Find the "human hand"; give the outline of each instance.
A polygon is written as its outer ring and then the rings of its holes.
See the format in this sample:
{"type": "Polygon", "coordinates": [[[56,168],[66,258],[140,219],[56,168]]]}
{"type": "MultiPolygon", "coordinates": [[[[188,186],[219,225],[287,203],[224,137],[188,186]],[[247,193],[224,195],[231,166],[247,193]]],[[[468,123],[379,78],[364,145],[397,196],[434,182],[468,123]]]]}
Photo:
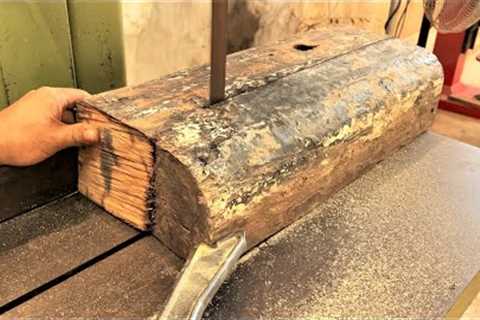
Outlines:
{"type": "Polygon", "coordinates": [[[31,91],[10,106],[0,112],[0,165],[25,166],[36,164],[46,159],[61,150],[68,147],[92,144],[98,142],[100,138],[98,130],[90,125],[81,123],[75,124],[67,124],[68,122],[73,123],[73,113],[67,110],[77,103],[90,95],[86,91],[77,89],[42,87],[36,90],[31,91]]]}

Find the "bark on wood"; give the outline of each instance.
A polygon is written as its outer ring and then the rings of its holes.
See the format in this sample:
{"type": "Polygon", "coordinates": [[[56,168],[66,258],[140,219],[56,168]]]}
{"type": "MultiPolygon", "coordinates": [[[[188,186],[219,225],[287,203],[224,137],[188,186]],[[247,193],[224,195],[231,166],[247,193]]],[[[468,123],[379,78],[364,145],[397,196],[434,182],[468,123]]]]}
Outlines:
{"type": "Polygon", "coordinates": [[[79,106],[79,119],[103,126],[103,140],[101,145],[80,151],[80,191],[115,215],[142,229],[152,226],[156,235],[180,256],[187,256],[191,248],[199,241],[213,242],[237,230],[246,230],[249,245],[253,245],[302,216],[312,202],[325,198],[355,178],[363,171],[431,126],[443,80],[441,68],[434,56],[419,48],[407,45],[397,40],[348,29],[317,31],[297,39],[272,46],[249,50],[228,57],[228,100],[213,106],[207,106],[208,69],[204,67],[182,72],[135,87],[112,91],[90,99],[79,106]]]}

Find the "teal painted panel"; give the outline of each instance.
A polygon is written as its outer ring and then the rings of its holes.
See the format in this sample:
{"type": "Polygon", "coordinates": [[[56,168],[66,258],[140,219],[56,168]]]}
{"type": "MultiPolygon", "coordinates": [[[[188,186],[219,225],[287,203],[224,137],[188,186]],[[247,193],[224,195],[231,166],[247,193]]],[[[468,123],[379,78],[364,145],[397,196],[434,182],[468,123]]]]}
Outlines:
{"type": "Polygon", "coordinates": [[[64,87],[70,87],[75,86],[74,75],[74,70],[72,66],[72,57],[66,0],[48,1],[15,1],[0,1],[0,66],[6,99],[11,103],[30,90],[44,85],[64,87]]]}
{"type": "Polygon", "coordinates": [[[68,7],[71,30],[72,43],[75,61],[77,83],[79,87],[93,93],[101,92],[124,86],[125,84],[125,70],[122,25],[121,5],[119,1],[99,1],[77,0],[68,0],[68,7]]]}

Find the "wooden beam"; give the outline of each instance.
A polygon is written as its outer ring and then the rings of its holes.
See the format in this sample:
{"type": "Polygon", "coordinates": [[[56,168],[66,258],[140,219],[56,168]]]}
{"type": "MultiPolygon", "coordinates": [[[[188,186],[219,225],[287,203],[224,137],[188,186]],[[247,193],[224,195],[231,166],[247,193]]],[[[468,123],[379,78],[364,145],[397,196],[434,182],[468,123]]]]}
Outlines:
{"type": "Polygon", "coordinates": [[[274,46],[252,49],[233,55],[228,59],[227,101],[208,108],[208,69],[203,67],[177,73],[156,81],[99,95],[79,105],[79,119],[102,127],[102,144],[80,151],[79,190],[108,211],[141,229],[153,228],[156,235],[177,254],[185,257],[199,241],[211,243],[238,230],[246,230],[249,246],[253,245],[299,218],[310,204],[320,199],[324,199],[429,127],[433,119],[443,80],[441,67],[433,55],[421,49],[407,45],[398,40],[389,39],[350,29],[316,31],[274,46]]]}

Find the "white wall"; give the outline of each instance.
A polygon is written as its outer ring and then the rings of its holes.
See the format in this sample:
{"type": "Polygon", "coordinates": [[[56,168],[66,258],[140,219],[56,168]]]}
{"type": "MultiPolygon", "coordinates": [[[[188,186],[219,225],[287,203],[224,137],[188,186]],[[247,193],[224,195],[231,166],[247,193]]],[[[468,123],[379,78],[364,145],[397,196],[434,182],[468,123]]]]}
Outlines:
{"type": "Polygon", "coordinates": [[[210,29],[210,6],[209,2],[192,0],[179,2],[169,1],[157,1],[153,2],[147,1],[138,2],[133,1],[123,2],[122,6],[124,23],[125,52],[127,79],[128,84],[133,84],[153,79],[180,69],[208,62],[209,57],[210,29]]]}

